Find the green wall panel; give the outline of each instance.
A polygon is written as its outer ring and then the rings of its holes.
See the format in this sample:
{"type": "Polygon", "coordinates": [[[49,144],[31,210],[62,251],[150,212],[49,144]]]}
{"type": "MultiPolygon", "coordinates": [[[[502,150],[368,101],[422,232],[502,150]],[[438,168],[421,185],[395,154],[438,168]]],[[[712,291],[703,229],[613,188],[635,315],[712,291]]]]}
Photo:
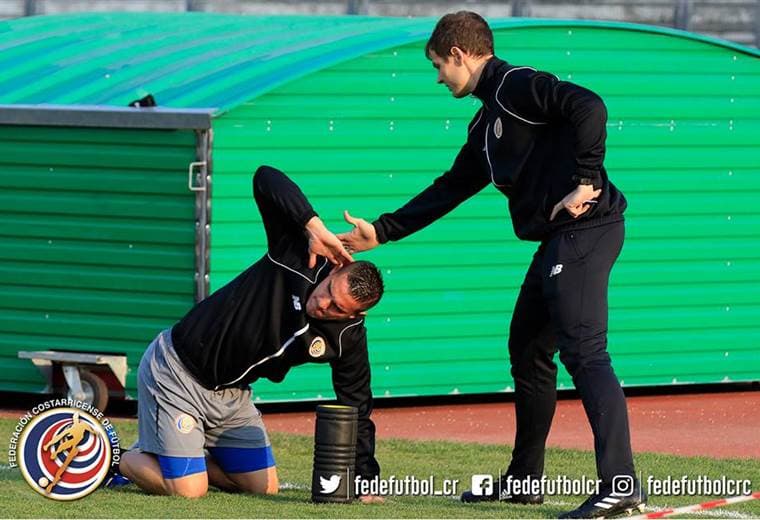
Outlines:
{"type": "MultiPolygon", "coordinates": [[[[616,370],[626,386],[757,380],[760,369],[760,214],[756,203],[760,190],[760,59],[717,44],[669,35],[602,27],[550,26],[496,30],[496,53],[514,63],[532,65],[597,90],[606,100],[609,112],[607,169],[629,199],[626,246],[611,278],[609,343],[616,370]]],[[[435,80],[435,72],[423,55],[422,41],[371,53],[293,81],[249,101],[216,120],[211,266],[211,286],[215,290],[266,251],[259,217],[250,195],[250,175],[262,162],[282,168],[298,182],[331,228],[343,230],[342,209],[371,219],[402,204],[449,166],[465,136],[467,123],[480,104],[474,99],[454,100],[435,80]]],[[[521,243],[513,236],[503,197],[490,187],[440,221],[398,244],[390,244],[362,256],[381,266],[388,286],[385,299],[367,317],[376,396],[434,395],[511,391],[513,384],[508,368],[506,334],[515,299],[535,244],[521,243]]],[[[256,400],[330,399],[329,368],[307,366],[294,369],[283,384],[255,383],[256,400]]],[[[560,369],[557,388],[572,388],[570,377],[560,369]]]]}
{"type": "MultiPolygon", "coordinates": [[[[29,17],[0,23],[0,104],[124,105],[150,91],[162,107],[215,108],[211,218],[211,288],[215,290],[265,252],[263,230],[251,196],[251,173],[264,162],[284,169],[302,186],[330,227],[343,230],[342,209],[370,218],[399,206],[449,166],[480,103],[473,99],[453,100],[439,84],[421,49],[436,20],[362,17],[261,17],[198,13],[101,13],[29,17]]],[[[668,29],[604,22],[492,19],[499,55],[514,63],[533,65],[599,91],[609,107],[607,170],[629,198],[626,247],[612,276],[610,345],[617,371],[627,386],[757,379],[760,372],[760,245],[760,212],[755,205],[760,189],[760,68],[757,50],[668,29]]],[[[193,135],[183,132],[117,131],[0,127],[2,239],[0,279],[0,365],[16,389],[38,389],[37,369],[10,359],[17,350],[57,347],[71,350],[127,352],[132,367],[157,330],[174,322],[193,304],[194,197],[185,189],[187,164],[195,158],[193,135]]],[[[389,288],[386,298],[368,317],[376,395],[385,396],[511,391],[505,344],[508,322],[522,275],[535,246],[515,240],[502,196],[489,187],[441,221],[398,244],[389,245],[365,255],[382,267],[389,288]]],[[[332,398],[327,369],[313,366],[296,369],[282,385],[255,384],[258,400],[332,398]]],[[[561,370],[558,388],[572,386],[561,370]]]]}
{"type": "Polygon", "coordinates": [[[0,126],[0,180],[5,188],[0,195],[0,217],[4,224],[0,232],[0,294],[0,386],[1,390],[40,391],[46,384],[31,361],[16,357],[19,350],[60,350],[127,354],[128,363],[127,393],[136,398],[136,370],[143,351],[159,330],[171,325],[194,303],[195,195],[187,189],[187,167],[195,158],[195,135],[188,131],[168,131],[0,126]]]}

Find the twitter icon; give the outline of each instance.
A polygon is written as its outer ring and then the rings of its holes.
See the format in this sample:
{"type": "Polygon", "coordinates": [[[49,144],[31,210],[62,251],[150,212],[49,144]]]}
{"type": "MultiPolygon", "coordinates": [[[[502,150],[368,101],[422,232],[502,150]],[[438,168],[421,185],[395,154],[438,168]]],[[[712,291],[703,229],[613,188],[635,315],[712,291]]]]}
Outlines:
{"type": "Polygon", "coordinates": [[[319,478],[321,489],[321,494],[332,494],[337,490],[340,485],[341,481],[341,476],[337,474],[332,474],[329,479],[327,479],[321,476],[319,478]]]}

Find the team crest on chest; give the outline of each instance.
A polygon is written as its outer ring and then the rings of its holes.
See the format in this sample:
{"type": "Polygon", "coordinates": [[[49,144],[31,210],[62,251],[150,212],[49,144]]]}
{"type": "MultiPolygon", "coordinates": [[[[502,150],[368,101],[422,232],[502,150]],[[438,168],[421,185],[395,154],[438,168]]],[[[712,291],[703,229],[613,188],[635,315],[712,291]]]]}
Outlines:
{"type": "Polygon", "coordinates": [[[320,337],[315,337],[312,341],[309,347],[309,355],[314,358],[317,358],[321,356],[325,353],[326,347],[324,340],[320,337]]]}
{"type": "Polygon", "coordinates": [[[494,134],[498,140],[499,139],[500,139],[502,135],[503,131],[502,122],[500,117],[498,117],[495,122],[494,127],[494,134]]]}

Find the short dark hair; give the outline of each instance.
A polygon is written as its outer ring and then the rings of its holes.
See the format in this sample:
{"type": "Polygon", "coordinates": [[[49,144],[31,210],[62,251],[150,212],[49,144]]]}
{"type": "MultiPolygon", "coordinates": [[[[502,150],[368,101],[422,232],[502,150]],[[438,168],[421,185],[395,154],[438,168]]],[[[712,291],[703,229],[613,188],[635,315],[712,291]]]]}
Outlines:
{"type": "Polygon", "coordinates": [[[340,271],[347,273],[349,289],[350,294],[354,300],[362,305],[362,310],[366,310],[378,303],[382,296],[384,291],[384,284],[380,270],[373,263],[366,261],[356,261],[344,266],[340,271]]]}
{"type": "Polygon", "coordinates": [[[451,48],[456,46],[468,54],[478,57],[493,54],[494,48],[492,32],[485,19],[475,12],[465,11],[447,14],[440,19],[426,45],[425,50],[426,57],[430,59],[430,51],[445,59],[449,58],[451,48]]]}

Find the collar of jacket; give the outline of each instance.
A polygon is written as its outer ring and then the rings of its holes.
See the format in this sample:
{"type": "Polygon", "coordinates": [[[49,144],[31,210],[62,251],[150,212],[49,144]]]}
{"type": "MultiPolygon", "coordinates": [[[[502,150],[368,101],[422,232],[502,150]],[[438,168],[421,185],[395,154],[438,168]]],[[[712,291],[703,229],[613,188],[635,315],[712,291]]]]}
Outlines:
{"type": "Polygon", "coordinates": [[[488,103],[498,85],[500,78],[498,74],[498,69],[503,65],[507,63],[494,56],[486,63],[476,86],[472,93],[476,97],[482,101],[486,108],[490,108],[488,103]]]}

